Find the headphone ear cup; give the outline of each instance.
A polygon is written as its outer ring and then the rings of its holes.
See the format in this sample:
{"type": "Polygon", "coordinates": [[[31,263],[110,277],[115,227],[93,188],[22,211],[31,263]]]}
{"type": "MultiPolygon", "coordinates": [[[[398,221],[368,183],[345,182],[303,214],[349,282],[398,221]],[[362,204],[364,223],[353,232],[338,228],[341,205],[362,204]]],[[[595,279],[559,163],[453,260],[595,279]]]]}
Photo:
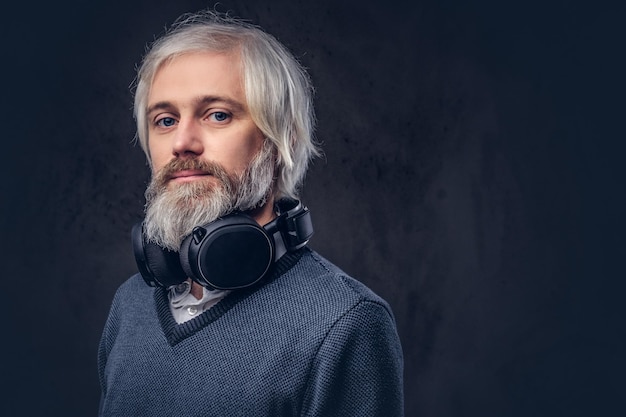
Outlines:
{"type": "Polygon", "coordinates": [[[187,277],[180,265],[177,252],[167,250],[162,248],[154,243],[146,242],[143,235],[143,227],[141,223],[136,223],[132,229],[132,241],[135,258],[140,273],[144,280],[149,286],[156,287],[166,287],[178,284],[184,281],[187,277]]]}
{"type": "Polygon", "coordinates": [[[155,279],[161,286],[166,287],[179,284],[187,279],[187,275],[181,266],[178,252],[167,250],[153,243],[144,242],[144,252],[146,256],[146,261],[147,265],[155,279]]]}
{"type": "Polygon", "coordinates": [[[251,286],[263,278],[273,263],[275,247],[273,239],[249,216],[239,213],[234,213],[202,226],[195,227],[190,235],[186,237],[181,246],[179,257],[182,267],[194,281],[207,288],[230,290],[251,286]]]}

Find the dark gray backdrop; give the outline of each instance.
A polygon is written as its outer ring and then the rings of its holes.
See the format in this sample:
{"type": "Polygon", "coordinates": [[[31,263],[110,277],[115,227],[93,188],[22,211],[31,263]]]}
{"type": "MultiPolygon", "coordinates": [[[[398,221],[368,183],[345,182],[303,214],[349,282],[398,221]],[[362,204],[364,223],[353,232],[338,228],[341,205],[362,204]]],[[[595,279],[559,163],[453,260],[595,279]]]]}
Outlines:
{"type": "MultiPolygon", "coordinates": [[[[246,2],[224,0],[218,8],[258,23],[288,46],[309,69],[317,89],[318,136],[327,156],[315,162],[307,178],[303,198],[312,211],[317,232],[311,245],[388,300],[394,309],[405,354],[406,416],[570,416],[613,415],[624,408],[624,241],[624,87],[623,6],[577,2],[416,1],[412,3],[301,1],[246,2]]],[[[3,162],[0,174],[3,288],[2,416],[95,416],[99,396],[95,362],[98,340],[115,288],[135,271],[129,240],[130,226],[141,218],[148,171],[141,151],[131,143],[134,134],[129,87],[146,42],[181,13],[214,4],[201,1],[67,1],[15,4],[3,10],[3,162]]]]}

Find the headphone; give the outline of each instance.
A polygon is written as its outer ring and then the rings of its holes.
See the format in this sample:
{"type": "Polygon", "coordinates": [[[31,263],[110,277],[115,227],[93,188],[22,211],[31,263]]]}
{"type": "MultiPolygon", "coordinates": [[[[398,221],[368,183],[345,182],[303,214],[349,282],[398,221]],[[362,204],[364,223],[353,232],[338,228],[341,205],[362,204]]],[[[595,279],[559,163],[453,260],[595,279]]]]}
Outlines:
{"type": "Polygon", "coordinates": [[[221,217],[210,223],[195,227],[190,234],[183,239],[179,252],[171,251],[146,240],[143,233],[143,221],[134,225],[131,232],[135,259],[140,273],[146,283],[152,287],[167,287],[181,283],[189,278],[206,288],[228,290],[248,287],[260,281],[267,273],[275,262],[288,252],[293,252],[305,246],[313,234],[312,222],[309,210],[297,200],[289,199],[281,199],[275,205],[278,216],[262,228],[253,218],[242,212],[237,211],[221,217]]]}

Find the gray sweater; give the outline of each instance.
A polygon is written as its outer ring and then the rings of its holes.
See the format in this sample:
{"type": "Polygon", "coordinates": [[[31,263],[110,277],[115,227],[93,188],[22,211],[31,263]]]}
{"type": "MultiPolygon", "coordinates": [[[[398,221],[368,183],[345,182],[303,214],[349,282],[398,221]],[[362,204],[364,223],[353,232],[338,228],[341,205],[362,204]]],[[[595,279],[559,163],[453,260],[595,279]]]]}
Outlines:
{"type": "Polygon", "coordinates": [[[148,287],[138,274],[132,277],[117,290],[102,336],[98,360],[99,375],[102,391],[99,416],[401,416],[403,412],[403,358],[393,316],[388,304],[359,282],[351,278],[315,252],[305,248],[296,253],[284,255],[275,265],[272,274],[257,287],[235,291],[203,314],[183,324],[177,324],[171,315],[166,290],[148,287]]]}

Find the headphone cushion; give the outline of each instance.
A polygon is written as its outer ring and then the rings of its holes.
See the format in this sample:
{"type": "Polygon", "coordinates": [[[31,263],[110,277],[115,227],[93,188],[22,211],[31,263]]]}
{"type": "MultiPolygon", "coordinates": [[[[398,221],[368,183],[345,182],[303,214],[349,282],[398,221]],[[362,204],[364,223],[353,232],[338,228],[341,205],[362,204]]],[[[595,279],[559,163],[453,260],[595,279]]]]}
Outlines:
{"type": "Polygon", "coordinates": [[[181,266],[178,252],[167,250],[153,243],[148,242],[144,242],[144,253],[147,265],[157,281],[166,287],[179,284],[187,279],[187,275],[181,266]]]}
{"type": "Polygon", "coordinates": [[[193,238],[191,234],[185,238],[183,240],[181,244],[180,251],[178,255],[178,259],[181,267],[186,276],[190,277],[195,280],[197,280],[195,274],[190,265],[189,254],[189,247],[193,238]]]}

